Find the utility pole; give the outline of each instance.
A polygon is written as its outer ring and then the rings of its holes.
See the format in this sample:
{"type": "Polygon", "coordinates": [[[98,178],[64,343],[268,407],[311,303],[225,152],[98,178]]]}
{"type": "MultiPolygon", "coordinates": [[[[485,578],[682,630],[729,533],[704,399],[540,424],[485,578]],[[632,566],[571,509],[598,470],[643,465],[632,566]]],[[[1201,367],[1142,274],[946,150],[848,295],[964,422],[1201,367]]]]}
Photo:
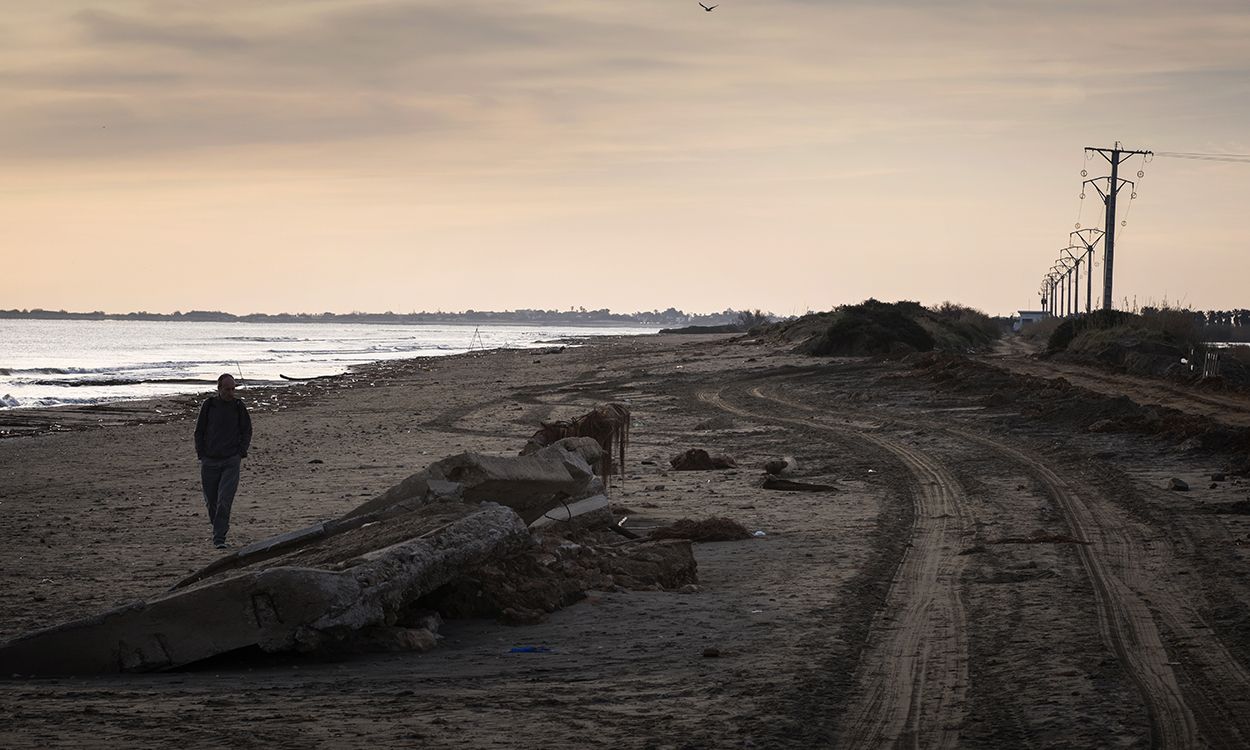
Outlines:
{"type": "Polygon", "coordinates": [[[1104,233],[1100,230],[1091,228],[1070,232],[1070,249],[1078,249],[1077,241],[1080,243],[1079,247],[1085,250],[1087,282],[1086,297],[1086,314],[1090,314],[1092,310],[1092,287],[1093,267],[1092,263],[1094,248],[1102,240],[1104,233]]]}
{"type": "MultiPolygon", "coordinates": [[[[1059,251],[1071,260],[1073,269],[1071,309],[1073,315],[1080,315],[1080,275],[1082,256],[1073,253],[1073,250],[1082,250],[1080,246],[1070,245],[1059,251]]],[[[1092,266],[1087,263],[1086,270],[1087,286],[1092,275],[1092,266]]]]}
{"type": "Polygon", "coordinates": [[[1153,155],[1152,151],[1124,150],[1117,140],[1112,149],[1085,147],[1087,152],[1094,151],[1107,160],[1111,167],[1111,174],[1109,178],[1097,178],[1085,180],[1083,184],[1092,184],[1102,197],[1106,208],[1104,234],[1104,276],[1103,309],[1112,309],[1112,288],[1116,218],[1116,197],[1124,184],[1136,185],[1131,181],[1118,178],[1118,167],[1125,161],[1135,155],[1153,155]],[[1105,192],[1097,182],[1102,179],[1108,179],[1108,187],[1105,192]]]}

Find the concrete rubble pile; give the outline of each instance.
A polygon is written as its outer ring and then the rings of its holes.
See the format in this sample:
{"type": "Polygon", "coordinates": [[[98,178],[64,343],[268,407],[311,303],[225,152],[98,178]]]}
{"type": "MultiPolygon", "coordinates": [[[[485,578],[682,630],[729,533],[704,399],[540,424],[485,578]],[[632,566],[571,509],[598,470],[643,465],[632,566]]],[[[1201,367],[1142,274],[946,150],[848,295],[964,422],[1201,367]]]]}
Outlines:
{"type": "Polygon", "coordinates": [[[341,517],[250,544],[181,580],[168,594],[23,636],[0,646],[0,674],[74,674],[166,670],[249,648],[278,653],[336,650],[426,650],[434,646],[441,617],[496,617],[511,623],[535,622],[584,596],[587,589],[676,588],[697,581],[689,542],[632,540],[615,531],[602,483],[591,469],[600,459],[599,445],[589,438],[567,438],[525,457],[499,457],[465,453],[440,460],[341,517]]]}

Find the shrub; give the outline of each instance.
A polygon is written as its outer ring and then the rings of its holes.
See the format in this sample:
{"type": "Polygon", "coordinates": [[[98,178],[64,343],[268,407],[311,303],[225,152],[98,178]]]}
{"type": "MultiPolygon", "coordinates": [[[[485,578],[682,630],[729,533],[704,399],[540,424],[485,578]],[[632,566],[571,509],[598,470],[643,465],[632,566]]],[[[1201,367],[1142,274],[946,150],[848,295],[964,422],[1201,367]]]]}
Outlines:
{"type": "Polygon", "coordinates": [[[914,318],[924,309],[915,302],[883,303],[872,298],[859,305],[842,307],[837,310],[833,320],[823,333],[808,341],[802,348],[806,353],[818,356],[883,354],[911,351],[931,351],[934,346],[934,339],[914,318]]]}

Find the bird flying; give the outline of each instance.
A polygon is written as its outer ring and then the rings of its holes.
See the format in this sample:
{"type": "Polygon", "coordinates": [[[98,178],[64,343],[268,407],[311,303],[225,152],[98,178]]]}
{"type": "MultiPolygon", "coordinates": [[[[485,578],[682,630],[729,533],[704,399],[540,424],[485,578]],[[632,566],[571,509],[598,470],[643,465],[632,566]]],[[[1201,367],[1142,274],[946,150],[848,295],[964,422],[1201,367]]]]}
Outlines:
{"type": "Polygon", "coordinates": [[[705,11],[710,12],[715,9],[719,5],[715,5],[709,6],[705,5],[701,2],[699,2],[700,7],[702,7],[705,11]]]}

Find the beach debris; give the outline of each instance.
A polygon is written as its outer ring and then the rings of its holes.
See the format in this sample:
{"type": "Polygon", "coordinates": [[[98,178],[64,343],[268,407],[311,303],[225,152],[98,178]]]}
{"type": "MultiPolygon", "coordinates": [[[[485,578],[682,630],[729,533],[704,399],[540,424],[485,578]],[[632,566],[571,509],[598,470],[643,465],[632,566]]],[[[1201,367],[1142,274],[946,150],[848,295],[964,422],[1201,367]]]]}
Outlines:
{"type": "Polygon", "coordinates": [[[563,438],[535,452],[519,456],[494,456],[476,453],[461,453],[434,463],[348,513],[344,518],[380,513],[387,514],[402,513],[432,502],[468,502],[495,501],[513,508],[527,523],[531,523],[562,502],[584,498],[602,491],[602,487],[592,468],[601,459],[602,449],[594,439],[586,437],[563,438]]]}
{"type": "Polygon", "coordinates": [[[701,655],[706,658],[718,658],[722,655],[719,649],[715,647],[705,647],[701,655]]]}
{"type": "Polygon", "coordinates": [[[1165,484],[1165,489],[1172,491],[1188,491],[1189,487],[1188,483],[1176,477],[1171,477],[1165,484]]]}
{"type": "Polygon", "coordinates": [[[92,617],[33,633],[0,646],[0,670],[28,674],[64,674],[153,671],[174,668],[242,648],[257,647],[268,652],[292,651],[305,652],[346,641],[356,634],[377,635],[375,628],[408,625],[407,614],[422,596],[449,583],[465,567],[526,547],[530,534],[518,516],[509,508],[491,504],[474,509],[463,507],[449,523],[445,513],[425,515],[402,531],[403,539],[394,544],[360,543],[378,532],[368,526],[340,536],[327,561],[325,544],[314,547],[309,559],[223,577],[146,602],[138,602],[92,617]]]}
{"type": "Polygon", "coordinates": [[[685,585],[697,582],[697,566],[690,541],[677,539],[624,541],[610,531],[586,529],[562,537],[547,530],[534,535],[532,544],[520,552],[488,561],[463,571],[457,580],[422,599],[421,605],[438,611],[447,618],[492,618],[509,625],[525,625],[543,622],[551,612],[585,599],[588,591],[635,590],[679,590],[685,585]]]}
{"type": "Polygon", "coordinates": [[[1212,474],[1210,478],[1212,482],[1222,482],[1226,481],[1226,474],[1221,472],[1217,472],[1212,474]]]}
{"type": "Polygon", "coordinates": [[[685,471],[714,470],[736,468],[736,463],[732,458],[726,455],[711,456],[706,450],[698,448],[692,448],[670,458],[670,464],[674,470],[685,471]]]}
{"type": "Polygon", "coordinates": [[[772,459],[766,462],[763,467],[766,473],[772,475],[780,475],[794,472],[797,468],[797,462],[793,457],[785,456],[780,458],[772,459]]]}
{"type": "Polygon", "coordinates": [[[610,510],[608,497],[602,493],[570,503],[564,503],[548,511],[529,525],[531,530],[542,529],[557,524],[566,524],[575,523],[583,526],[587,525],[610,526],[614,524],[614,518],[610,510]]]}
{"type": "Polygon", "coordinates": [[[696,542],[709,542],[732,541],[750,538],[750,532],[739,523],[731,519],[722,517],[711,517],[697,521],[685,517],[670,525],[657,528],[650,533],[651,539],[684,539],[696,542]]]}
{"type": "Polygon", "coordinates": [[[753,537],[760,538],[767,537],[766,533],[762,530],[756,530],[752,535],[753,537]]]}
{"type": "Polygon", "coordinates": [[[837,487],[830,485],[815,483],[810,483],[790,480],[773,476],[766,476],[762,484],[763,489],[786,491],[809,492],[834,492],[839,491],[837,487]]]}
{"type": "Polygon", "coordinates": [[[588,413],[574,419],[540,423],[540,428],[532,435],[520,454],[526,455],[560,440],[572,437],[585,437],[593,439],[602,450],[598,465],[598,474],[607,480],[612,473],[614,447],[619,455],[617,468],[623,478],[631,421],[630,408],[623,404],[614,402],[595,407],[588,413]]]}
{"type": "Polygon", "coordinates": [[[689,540],[642,540],[617,525],[591,466],[602,450],[592,438],[568,438],[528,456],[508,457],[461,454],[438,461],[340,518],[315,523],[246,546],[183,579],[168,594],[24,636],[0,646],[0,670],[32,675],[155,671],[175,668],[241,649],[281,652],[421,651],[436,647],[441,617],[493,617],[512,624],[541,622],[550,612],[586,597],[587,590],[675,590],[697,582],[697,568],[689,540]]]}
{"type": "Polygon", "coordinates": [[[514,646],[509,649],[509,653],[552,653],[553,651],[550,647],[543,645],[526,645],[522,646],[514,646]]]}

